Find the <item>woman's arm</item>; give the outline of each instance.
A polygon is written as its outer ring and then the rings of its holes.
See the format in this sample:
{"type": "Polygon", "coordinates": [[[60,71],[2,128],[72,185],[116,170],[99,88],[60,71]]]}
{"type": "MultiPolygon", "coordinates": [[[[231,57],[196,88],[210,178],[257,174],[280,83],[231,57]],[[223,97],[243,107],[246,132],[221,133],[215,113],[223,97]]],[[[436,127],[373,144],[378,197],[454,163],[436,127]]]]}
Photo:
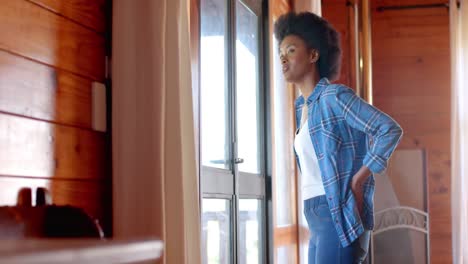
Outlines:
{"type": "Polygon", "coordinates": [[[365,156],[363,163],[372,173],[379,173],[386,169],[388,160],[400,141],[402,136],[403,132],[399,124],[386,114],[363,100],[354,93],[354,91],[349,88],[341,85],[336,88],[336,102],[338,113],[343,116],[346,121],[350,126],[363,132],[372,137],[373,142],[365,156]]]}
{"type": "Polygon", "coordinates": [[[343,116],[347,123],[352,127],[372,136],[373,142],[364,159],[363,165],[357,173],[352,177],[351,188],[355,197],[360,214],[363,214],[363,184],[372,173],[379,173],[387,167],[388,160],[401,139],[403,132],[399,124],[390,117],[378,109],[363,100],[355,94],[353,90],[343,86],[337,87],[336,100],[338,107],[338,113],[343,116]]]}

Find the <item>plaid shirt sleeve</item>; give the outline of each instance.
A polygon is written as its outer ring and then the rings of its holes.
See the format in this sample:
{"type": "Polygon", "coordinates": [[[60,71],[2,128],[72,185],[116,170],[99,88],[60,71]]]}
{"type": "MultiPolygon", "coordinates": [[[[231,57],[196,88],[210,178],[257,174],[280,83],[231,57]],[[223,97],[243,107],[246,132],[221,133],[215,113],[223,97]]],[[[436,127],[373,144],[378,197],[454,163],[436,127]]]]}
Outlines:
{"type": "Polygon", "coordinates": [[[339,85],[336,92],[336,100],[338,107],[338,111],[350,126],[372,136],[373,142],[368,151],[364,159],[363,164],[369,168],[374,173],[379,173],[386,169],[388,160],[401,139],[403,132],[399,124],[386,114],[368,103],[357,96],[353,90],[345,86],[339,85]]]}

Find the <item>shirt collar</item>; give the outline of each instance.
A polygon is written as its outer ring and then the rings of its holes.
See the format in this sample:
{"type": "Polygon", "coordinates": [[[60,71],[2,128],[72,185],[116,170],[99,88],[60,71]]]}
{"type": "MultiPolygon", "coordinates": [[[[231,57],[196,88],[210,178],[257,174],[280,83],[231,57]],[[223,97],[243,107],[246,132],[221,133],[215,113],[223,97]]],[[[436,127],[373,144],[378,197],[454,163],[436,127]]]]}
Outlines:
{"type": "MultiPolygon", "coordinates": [[[[315,87],[312,92],[307,99],[307,106],[316,100],[317,100],[320,95],[330,83],[328,79],[326,77],[322,77],[315,87]]],[[[296,104],[295,102],[296,107],[298,107],[304,104],[304,98],[301,94],[296,100],[296,104]]]]}

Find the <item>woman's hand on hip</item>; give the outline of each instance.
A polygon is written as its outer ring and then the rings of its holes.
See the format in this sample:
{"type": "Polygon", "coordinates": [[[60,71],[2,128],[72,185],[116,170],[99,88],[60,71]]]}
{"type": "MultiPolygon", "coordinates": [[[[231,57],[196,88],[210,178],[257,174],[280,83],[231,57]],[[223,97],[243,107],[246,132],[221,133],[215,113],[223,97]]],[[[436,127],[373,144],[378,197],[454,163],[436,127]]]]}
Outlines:
{"type": "Polygon", "coordinates": [[[364,189],[363,187],[364,183],[371,174],[371,172],[366,166],[362,166],[358,172],[353,176],[351,183],[351,188],[357,203],[358,210],[360,215],[362,215],[363,211],[364,197],[364,189]]]}

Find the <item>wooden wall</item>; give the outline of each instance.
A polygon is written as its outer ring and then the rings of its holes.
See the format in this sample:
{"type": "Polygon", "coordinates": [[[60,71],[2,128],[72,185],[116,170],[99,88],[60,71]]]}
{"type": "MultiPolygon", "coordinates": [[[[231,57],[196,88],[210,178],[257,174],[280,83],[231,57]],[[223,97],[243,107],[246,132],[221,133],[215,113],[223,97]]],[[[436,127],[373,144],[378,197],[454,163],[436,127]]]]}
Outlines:
{"type": "MultiPolygon", "coordinates": [[[[372,27],[374,101],[375,105],[393,116],[401,125],[405,132],[401,148],[421,148],[426,150],[427,158],[428,204],[430,217],[431,263],[451,263],[451,228],[450,187],[451,168],[450,147],[450,54],[449,13],[447,8],[420,9],[378,12],[373,10],[373,23],[372,27]]],[[[393,5],[428,4],[448,1],[424,1],[420,0],[404,1],[377,1],[376,5],[393,5]]]]}
{"type": "MultiPolygon", "coordinates": [[[[427,154],[428,205],[430,215],[431,263],[452,263],[451,246],[450,180],[451,175],[450,138],[450,70],[449,13],[447,8],[424,8],[378,12],[375,7],[382,6],[445,3],[449,1],[411,0],[377,0],[372,2],[372,27],[373,87],[374,105],[388,113],[400,123],[405,133],[399,149],[424,149],[427,154]]],[[[347,28],[347,12],[343,11],[347,0],[322,0],[323,16],[331,21],[341,33],[347,28]]],[[[347,65],[346,50],[350,48],[347,42],[348,34],[344,32],[344,64],[341,81],[348,84],[346,78],[349,74],[347,65]]]]}
{"type": "Polygon", "coordinates": [[[352,72],[350,56],[352,51],[350,46],[351,36],[349,21],[349,8],[346,4],[347,0],[327,0],[322,2],[322,17],[329,21],[340,34],[341,43],[342,47],[342,61],[341,72],[339,76],[339,79],[334,82],[337,83],[341,83],[355,89],[354,85],[351,80],[352,80],[351,74],[352,72]]]}
{"type": "Polygon", "coordinates": [[[91,117],[92,109],[91,85],[93,81],[105,82],[106,34],[109,30],[106,18],[107,0],[3,0],[0,7],[0,78],[0,205],[12,205],[16,203],[16,195],[19,188],[44,186],[49,189],[55,204],[68,204],[81,207],[100,220],[107,232],[111,230],[110,221],[111,211],[110,137],[108,133],[98,132],[92,129],[91,117]]]}

